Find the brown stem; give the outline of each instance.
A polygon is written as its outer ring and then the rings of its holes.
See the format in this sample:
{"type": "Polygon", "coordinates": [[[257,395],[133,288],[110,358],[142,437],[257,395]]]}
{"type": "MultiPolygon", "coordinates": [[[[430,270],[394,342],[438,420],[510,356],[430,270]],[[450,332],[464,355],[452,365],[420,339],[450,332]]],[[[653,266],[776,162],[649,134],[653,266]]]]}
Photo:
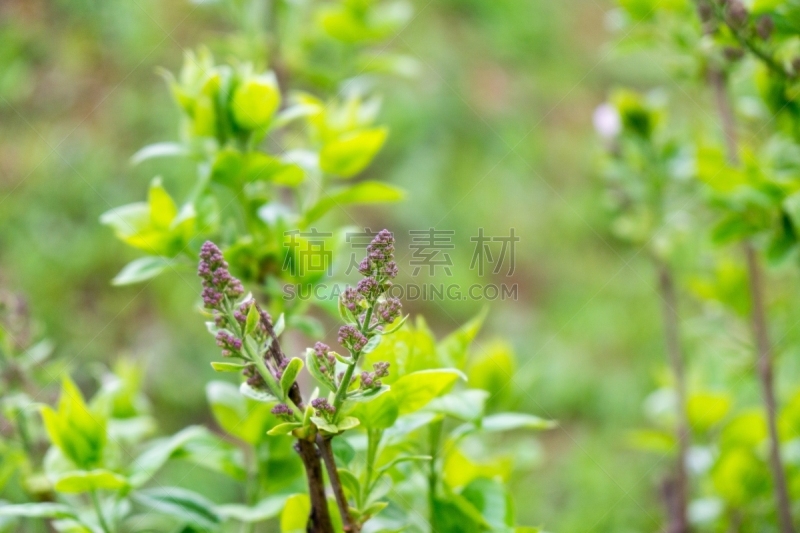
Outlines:
{"type": "Polygon", "coordinates": [[[343,528],[345,532],[354,533],[358,533],[360,530],[359,524],[354,520],[350,512],[348,501],[346,496],[339,476],[331,443],[331,439],[318,435],[316,439],[317,445],[320,450],[340,513],[344,524],[343,528]]]}
{"type": "Polygon", "coordinates": [[[690,529],[687,512],[688,478],[686,466],[689,444],[689,428],[686,407],[686,382],[679,326],[679,318],[674,278],[671,270],[666,263],[658,262],[659,289],[663,304],[664,333],[667,355],[675,383],[677,398],[677,416],[676,433],[678,449],[675,478],[664,485],[664,492],[669,518],[667,533],[688,533],[690,529]]]}
{"type": "Polygon", "coordinates": [[[334,531],[328,507],[321,462],[317,449],[313,442],[303,439],[298,439],[296,443],[295,448],[304,464],[308,482],[311,510],[307,527],[307,533],[333,533],[334,531]]]}
{"type": "Polygon", "coordinates": [[[745,242],[744,246],[749,276],[749,285],[751,300],[751,318],[757,353],[757,367],[767,414],[767,419],[769,434],[769,456],[782,533],[793,533],[793,529],[787,485],[780,452],[780,444],[777,426],[777,411],[774,386],[772,347],[769,339],[764,300],[762,275],[756,252],[750,242],[745,242]]]}
{"type": "MultiPolygon", "coordinates": [[[[313,442],[303,439],[298,439],[295,447],[304,465],[307,477],[311,506],[311,510],[307,527],[308,533],[333,533],[334,531],[327,503],[327,497],[325,493],[325,485],[320,457],[316,447],[313,442]]],[[[272,340],[268,354],[277,363],[283,361],[285,357],[278,338],[271,323],[265,324],[268,333],[272,340]]],[[[289,391],[289,397],[296,406],[302,410],[304,405],[298,383],[295,381],[289,391]]]]}
{"type": "MultiPolygon", "coordinates": [[[[751,300],[751,322],[756,346],[758,375],[761,385],[765,405],[769,435],[770,462],[778,514],[782,533],[794,533],[791,515],[787,484],[780,452],[780,443],[777,428],[777,412],[774,387],[772,352],[766,319],[762,275],[756,252],[751,242],[745,240],[744,245],[749,278],[749,288],[751,300]]],[[[728,162],[734,166],[739,164],[739,158],[734,113],[728,97],[726,81],[724,75],[717,71],[711,71],[709,78],[715,94],[725,136],[728,162]]]]}

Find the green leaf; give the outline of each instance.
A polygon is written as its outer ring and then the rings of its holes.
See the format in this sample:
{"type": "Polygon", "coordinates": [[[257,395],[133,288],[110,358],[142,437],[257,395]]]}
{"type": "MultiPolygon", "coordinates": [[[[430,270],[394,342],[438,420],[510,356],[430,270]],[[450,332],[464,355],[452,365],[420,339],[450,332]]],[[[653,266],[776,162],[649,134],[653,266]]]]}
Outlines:
{"type": "Polygon", "coordinates": [[[486,401],[490,393],[484,390],[468,389],[444,395],[431,401],[425,408],[425,410],[450,416],[465,421],[474,421],[480,418],[484,413],[486,401]]]}
{"type": "Polygon", "coordinates": [[[260,314],[254,301],[252,302],[249,308],[246,319],[245,330],[245,335],[252,335],[258,325],[260,321],[260,314]]]}
{"type": "Polygon", "coordinates": [[[460,369],[465,369],[468,348],[479,332],[488,314],[489,307],[484,307],[478,315],[473,318],[443,339],[437,346],[437,353],[443,365],[460,369]]]}
{"type": "Polygon", "coordinates": [[[126,265],[112,280],[112,284],[116,286],[121,286],[138,283],[155,277],[167,270],[173,265],[173,260],[167,257],[157,256],[146,256],[134,260],[126,265]]]}
{"type": "Polygon", "coordinates": [[[223,362],[211,362],[210,364],[214,370],[218,372],[233,373],[237,373],[242,371],[247,365],[239,363],[223,362]]]}
{"type": "Polygon", "coordinates": [[[304,494],[293,494],[287,499],[280,520],[281,533],[305,533],[308,520],[311,509],[311,504],[308,495],[304,494]]]}
{"type": "Polygon", "coordinates": [[[320,153],[320,168],[326,173],[345,178],[352,177],[364,170],[372,161],[385,142],[389,131],[385,128],[376,128],[357,131],[346,134],[339,139],[324,145],[320,153]]]}
{"type": "Polygon", "coordinates": [[[294,356],[290,361],[284,370],[281,376],[280,383],[281,389],[285,399],[288,395],[291,388],[304,365],[302,360],[294,356]]]}
{"type": "Polygon", "coordinates": [[[370,353],[375,350],[380,343],[383,335],[376,333],[368,341],[364,347],[361,351],[361,355],[365,355],[370,353]]]}
{"type": "Polygon", "coordinates": [[[348,407],[352,406],[346,413],[351,416],[357,418],[363,426],[369,429],[385,429],[391,427],[397,418],[399,413],[398,403],[391,390],[376,396],[372,398],[357,402],[347,402],[348,407]]]}
{"type": "Polygon", "coordinates": [[[279,424],[272,428],[266,434],[272,436],[286,435],[292,432],[293,430],[303,426],[303,424],[298,422],[288,422],[279,424]]]}
{"type": "Polygon", "coordinates": [[[408,456],[403,456],[396,458],[384,466],[379,469],[378,473],[378,477],[384,473],[388,472],[393,467],[404,462],[425,461],[431,461],[433,456],[427,455],[410,455],[408,456]]]}
{"type": "Polygon", "coordinates": [[[531,429],[538,430],[551,429],[557,425],[554,421],[544,419],[537,416],[523,413],[500,413],[483,418],[482,425],[483,431],[490,432],[501,432],[518,429],[531,429]]]}
{"type": "Polygon", "coordinates": [[[361,496],[361,485],[356,475],[349,470],[342,468],[338,468],[337,470],[343,487],[350,495],[354,500],[358,501],[361,496]]]}
{"type": "Polygon", "coordinates": [[[190,426],[170,437],[153,441],[150,446],[133,461],[129,478],[131,486],[140,487],[150,480],[161,467],[179,450],[194,439],[205,437],[208,432],[201,426],[190,426]]]}
{"type": "Polygon", "coordinates": [[[336,426],[340,432],[346,431],[354,428],[360,425],[360,422],[358,418],[349,416],[338,422],[336,426]]]}
{"type": "Polygon", "coordinates": [[[423,370],[404,375],[393,384],[391,392],[396,399],[400,415],[418,411],[436,397],[446,392],[459,378],[465,379],[464,374],[455,369],[433,369],[431,370],[423,370]]]}
{"type": "MultiPolygon", "coordinates": [[[[270,404],[257,401],[249,401],[240,391],[244,391],[244,387],[238,389],[235,385],[226,382],[212,381],[206,387],[206,395],[215,419],[219,425],[226,433],[246,442],[254,444],[262,441],[269,421],[275,419],[270,413],[270,404]]],[[[248,391],[254,390],[248,387],[248,391]]],[[[277,401],[274,397],[273,403],[277,401]]]]}
{"type": "Polygon", "coordinates": [[[469,483],[461,492],[461,496],[471,504],[483,517],[488,524],[495,530],[513,526],[514,522],[513,508],[510,495],[502,484],[496,481],[484,478],[478,478],[469,483]]]}
{"type": "Polygon", "coordinates": [[[686,410],[689,423],[692,428],[699,433],[703,433],[707,431],[713,426],[722,421],[729,412],[733,402],[731,395],[723,392],[705,392],[701,391],[692,393],[687,400],[686,410]]]}
{"type": "Polygon", "coordinates": [[[373,204],[395,202],[404,199],[404,192],[400,189],[380,182],[364,181],[349,187],[338,189],[321,198],[318,202],[306,211],[303,217],[303,226],[307,226],[319,219],[336,206],[343,208],[348,205],[363,204],[373,204]]]}
{"type": "Polygon", "coordinates": [[[370,504],[361,510],[361,514],[366,517],[370,517],[374,516],[387,507],[389,503],[381,501],[377,501],[370,504]]]}
{"type": "Polygon", "coordinates": [[[332,435],[338,434],[340,429],[334,424],[321,417],[315,416],[311,416],[309,420],[316,425],[318,429],[332,435]]]}
{"type": "Polygon", "coordinates": [[[285,317],[283,313],[281,313],[278,318],[275,322],[273,328],[275,337],[280,337],[284,331],[286,324],[285,317]]]}
{"type": "Polygon", "coordinates": [[[254,129],[266,127],[279,107],[281,99],[279,90],[274,75],[268,74],[249,79],[240,84],[234,91],[231,105],[233,117],[237,125],[245,129],[254,129]]]}
{"type": "Polygon", "coordinates": [[[330,377],[322,372],[319,367],[319,363],[315,355],[315,352],[313,348],[308,348],[306,351],[306,366],[310,374],[319,382],[327,387],[331,392],[336,392],[337,388],[336,384],[330,379],[330,377]]]}
{"type": "Polygon", "coordinates": [[[208,529],[216,529],[221,522],[221,517],[215,510],[214,503],[198,493],[177,487],[168,487],[143,490],[133,493],[133,498],[142,505],[172,517],[180,519],[185,523],[208,529]]]}
{"type": "Polygon", "coordinates": [[[247,398],[264,403],[276,403],[280,401],[279,399],[267,391],[260,389],[256,389],[250,386],[247,382],[243,382],[239,388],[240,393],[247,398]]]}
{"type": "Polygon", "coordinates": [[[97,490],[116,490],[124,488],[128,485],[128,481],[125,477],[110,471],[102,469],[97,469],[90,471],[77,471],[69,472],[58,477],[54,484],[54,488],[57,492],[66,493],[82,493],[97,490]]]}
{"type": "Polygon", "coordinates": [[[216,512],[225,520],[234,520],[247,523],[255,523],[264,521],[279,515],[284,507],[287,499],[286,496],[281,495],[277,496],[273,496],[263,499],[251,507],[239,504],[229,504],[219,505],[215,507],[216,512]]]}
{"type": "Polygon", "coordinates": [[[169,229],[172,222],[176,217],[178,213],[177,207],[173,199],[162,185],[162,181],[160,177],[156,177],[151,182],[148,195],[148,206],[150,210],[150,217],[152,222],[155,227],[165,229],[169,229]]]}
{"type": "Polygon", "coordinates": [[[35,518],[78,518],[74,508],[66,505],[54,503],[36,503],[14,504],[4,504],[0,508],[0,516],[11,516],[35,518]]]}
{"type": "Polygon", "coordinates": [[[44,424],[51,441],[76,465],[84,469],[90,469],[101,464],[107,438],[106,429],[107,421],[104,413],[92,412],[86,404],[80,391],[67,375],[62,382],[62,388],[57,412],[48,406],[43,406],[41,410],[44,424]]]}
{"type": "Polygon", "coordinates": [[[137,165],[146,160],[159,157],[181,156],[190,154],[185,146],[181,144],[172,142],[163,142],[149,145],[144,147],[138,151],[131,157],[130,161],[132,165],[137,165]]]}

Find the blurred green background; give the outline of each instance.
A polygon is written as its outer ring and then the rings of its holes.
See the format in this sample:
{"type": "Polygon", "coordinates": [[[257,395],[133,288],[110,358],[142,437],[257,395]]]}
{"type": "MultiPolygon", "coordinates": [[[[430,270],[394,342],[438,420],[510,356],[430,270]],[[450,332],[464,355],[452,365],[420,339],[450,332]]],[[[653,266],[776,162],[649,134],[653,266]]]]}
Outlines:
{"type": "MultiPolygon", "coordinates": [[[[656,490],[666,465],[627,446],[626,432],[643,424],[642,400],[657,386],[663,359],[659,309],[649,260],[613,241],[593,167],[598,147],[591,126],[592,111],[618,82],[647,87],[667,76],[642,58],[621,57],[613,51],[606,22],[609,0],[415,0],[413,21],[389,44],[419,62],[416,79],[385,82],[381,121],[391,128],[390,140],[369,175],[407,189],[408,200],[388,208],[353,209],[337,215],[342,222],[392,230],[399,236],[401,258],[412,229],[454,229],[453,281],[464,287],[486,281],[469,268],[478,227],[490,235],[507,235],[512,227],[520,238],[513,277],[501,273],[491,281],[519,285],[519,301],[494,301],[484,339],[501,336],[513,344],[520,360],[513,384],[521,409],[561,421],[560,427],[531,442],[529,456],[539,464],[531,473],[513,480],[520,523],[541,524],[551,531],[655,531],[664,516],[656,490]]],[[[97,222],[105,210],[143,198],[149,180],[158,172],[170,190],[183,193],[194,171],[189,164],[150,162],[133,168],[128,158],[144,144],[175,138],[178,112],[155,68],[179,69],[184,50],[205,44],[223,60],[248,48],[227,38],[240,25],[222,7],[179,0],[3,0],[0,11],[0,286],[27,294],[32,310],[64,359],[90,373],[95,364],[129,354],[147,365],[147,389],[164,432],[209,418],[202,387],[212,374],[207,362],[215,351],[194,311],[199,283],[192,273],[166,275],[144,284],[114,289],[109,280],[135,255],[97,222]]],[[[407,310],[424,314],[435,331],[445,334],[478,312],[485,301],[408,301],[407,310]]],[[[408,256],[399,265],[408,270],[408,256]]]]}

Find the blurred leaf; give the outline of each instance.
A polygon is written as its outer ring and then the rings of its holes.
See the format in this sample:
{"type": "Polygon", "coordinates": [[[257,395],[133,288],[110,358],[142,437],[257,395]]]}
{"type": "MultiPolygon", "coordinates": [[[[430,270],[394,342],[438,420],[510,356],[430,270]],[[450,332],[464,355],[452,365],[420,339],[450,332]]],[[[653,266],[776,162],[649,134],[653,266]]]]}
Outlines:
{"type": "Polygon", "coordinates": [[[477,335],[481,328],[489,311],[489,307],[484,307],[479,314],[470,320],[443,339],[437,346],[437,352],[443,365],[460,369],[465,369],[467,358],[467,352],[470,345],[477,335]]]}
{"type": "Polygon", "coordinates": [[[230,519],[248,523],[255,523],[264,521],[278,516],[284,508],[287,498],[284,494],[277,496],[273,496],[263,499],[251,507],[239,504],[229,504],[219,505],[215,507],[216,512],[224,519],[230,519]]]}
{"type": "Polygon", "coordinates": [[[161,467],[179,450],[193,439],[200,438],[206,434],[206,430],[199,426],[190,426],[170,437],[151,442],[148,448],[132,461],[129,479],[131,486],[140,487],[150,480],[161,467]]]}
{"type": "Polygon", "coordinates": [[[384,128],[376,128],[374,129],[367,129],[346,134],[339,139],[324,145],[320,153],[320,168],[326,173],[345,178],[353,177],[366,168],[372,161],[377,153],[382,147],[388,135],[388,130],[384,128]]]}
{"type": "Polygon", "coordinates": [[[511,498],[504,486],[496,481],[485,478],[478,478],[469,483],[461,492],[461,496],[471,503],[493,529],[501,529],[512,526],[514,522],[514,513],[511,498]]]}
{"type": "Polygon", "coordinates": [[[177,487],[166,487],[136,491],[133,495],[134,500],[144,506],[182,521],[187,524],[194,525],[209,530],[217,530],[221,520],[220,515],[216,512],[214,504],[206,498],[198,493],[177,487]]]}
{"type": "Polygon", "coordinates": [[[448,390],[459,378],[466,379],[463,373],[453,369],[434,369],[432,370],[423,370],[404,375],[393,384],[390,392],[395,397],[400,414],[407,414],[419,410],[435,398],[448,390]]]}
{"type": "Polygon", "coordinates": [[[288,497],[282,513],[281,514],[280,523],[281,533],[305,533],[309,515],[311,508],[311,504],[308,495],[304,494],[295,494],[288,497]]]}
{"type": "Polygon", "coordinates": [[[162,142],[149,145],[144,147],[138,151],[131,157],[130,161],[132,165],[137,165],[144,161],[152,158],[174,156],[179,156],[188,155],[188,151],[184,145],[178,143],[168,142],[162,142]]]}
{"type": "Polygon", "coordinates": [[[306,211],[303,220],[303,225],[307,226],[320,218],[336,206],[344,209],[347,205],[361,204],[374,204],[401,201],[404,196],[403,190],[380,182],[365,181],[357,184],[336,190],[323,197],[306,211]]]}
{"type": "Polygon", "coordinates": [[[732,404],[732,399],[729,394],[724,393],[704,392],[697,392],[690,395],[687,401],[687,415],[691,426],[695,431],[703,433],[707,431],[713,426],[721,421],[728,413],[732,404]]]}
{"type": "Polygon", "coordinates": [[[100,469],[89,471],[75,471],[62,475],[55,481],[54,488],[57,492],[68,493],[82,493],[97,490],[116,490],[124,488],[128,485],[128,480],[124,477],[111,471],[100,469]]]}
{"type": "Polygon", "coordinates": [[[172,267],[173,263],[172,259],[166,257],[156,256],[146,256],[134,260],[126,265],[115,277],[112,281],[112,285],[121,286],[138,283],[155,277],[172,267]]]}
{"type": "Polygon", "coordinates": [[[37,503],[15,504],[8,504],[5,502],[0,502],[0,516],[14,516],[36,518],[77,518],[77,514],[73,508],[66,505],[54,503],[37,503]]]}
{"type": "Polygon", "coordinates": [[[258,76],[244,81],[234,91],[231,104],[232,112],[235,122],[244,129],[255,129],[267,126],[280,105],[280,93],[275,76],[271,74],[258,76]]]}
{"type": "Polygon", "coordinates": [[[269,421],[275,418],[270,412],[269,404],[256,402],[247,400],[234,385],[226,382],[212,381],[206,385],[206,395],[215,419],[222,429],[228,434],[251,444],[255,444],[263,440],[269,421]]]}
{"type": "Polygon", "coordinates": [[[450,416],[465,421],[474,421],[483,416],[486,401],[489,396],[489,392],[482,390],[469,389],[450,393],[433,400],[425,407],[425,410],[450,416]]]}

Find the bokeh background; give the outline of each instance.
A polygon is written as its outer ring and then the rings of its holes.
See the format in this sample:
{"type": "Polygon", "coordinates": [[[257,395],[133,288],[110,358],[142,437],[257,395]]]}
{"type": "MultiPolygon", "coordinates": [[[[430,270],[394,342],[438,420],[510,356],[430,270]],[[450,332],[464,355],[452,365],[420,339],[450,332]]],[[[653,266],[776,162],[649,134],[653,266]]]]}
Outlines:
{"type": "MultiPolygon", "coordinates": [[[[552,531],[656,531],[663,515],[656,487],[667,465],[630,447],[626,433],[644,423],[643,401],[657,386],[663,361],[659,308],[649,259],[612,239],[594,166],[599,146],[591,125],[592,111],[618,83],[647,88],[666,80],[668,74],[646,58],[621,54],[609,29],[610,0],[414,0],[415,16],[390,45],[416,59],[417,76],[385,83],[381,121],[391,128],[391,139],[368,174],[408,190],[407,201],[387,208],[353,209],[334,215],[340,222],[393,230],[407,251],[409,229],[454,229],[453,282],[465,287],[476,282],[518,283],[519,300],[491,302],[487,327],[478,344],[499,336],[513,345],[519,360],[512,385],[519,409],[559,420],[560,426],[525,444],[536,468],[513,479],[520,523],[540,524],[552,531]],[[489,235],[508,235],[512,227],[519,237],[514,275],[480,278],[469,268],[479,227],[489,235]]],[[[129,165],[129,157],[144,144],[176,138],[178,112],[155,68],[179,69],[184,51],[204,43],[222,59],[248,48],[228,38],[242,24],[221,6],[184,0],[2,0],[0,10],[0,286],[27,294],[31,310],[64,359],[90,373],[98,364],[129,355],[146,364],[146,387],[163,431],[210,420],[203,390],[212,373],[207,363],[215,350],[194,312],[199,283],[192,275],[165,275],[143,284],[115,289],[109,282],[122,266],[136,256],[97,221],[105,210],[140,199],[157,172],[171,191],[185,191],[194,169],[178,162],[129,165]]],[[[486,301],[409,301],[408,310],[424,314],[434,330],[444,335],[480,311],[486,301]]]]}

